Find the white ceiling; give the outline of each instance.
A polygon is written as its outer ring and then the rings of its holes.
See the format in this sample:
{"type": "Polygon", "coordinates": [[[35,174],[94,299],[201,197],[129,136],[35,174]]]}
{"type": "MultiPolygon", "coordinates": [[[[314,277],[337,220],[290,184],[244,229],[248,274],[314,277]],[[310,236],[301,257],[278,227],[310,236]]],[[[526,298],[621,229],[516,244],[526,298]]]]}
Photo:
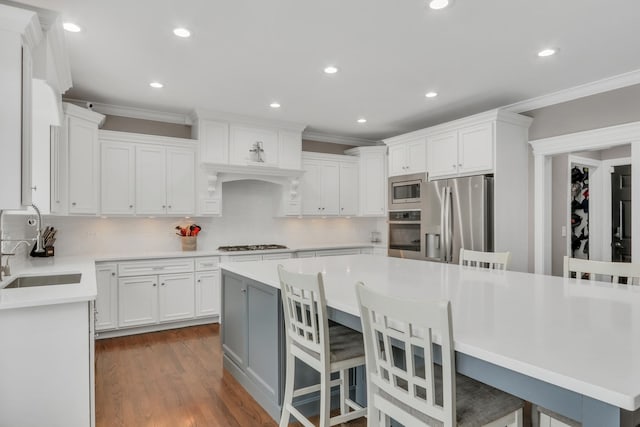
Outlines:
{"type": "Polygon", "coordinates": [[[66,97],[170,112],[185,113],[198,108],[308,124],[308,130],[338,135],[378,139],[612,76],[640,68],[640,39],[636,25],[640,14],[640,0],[457,0],[452,7],[438,12],[428,8],[426,0],[25,0],[29,4],[59,11],[65,20],[77,23],[84,31],[66,34],[74,85],[66,97]],[[192,30],[191,39],[178,39],[171,31],[178,25],[192,30]],[[535,53],[548,46],[559,48],[557,56],[539,59],[535,53]],[[341,72],[330,76],[322,72],[327,64],[336,64],[341,72]],[[159,90],[148,87],[151,80],[159,80],[166,86],[159,90]],[[441,94],[436,99],[426,99],[424,94],[431,89],[441,94]],[[279,111],[268,108],[272,100],[283,104],[279,111]],[[369,121],[363,125],[355,122],[361,116],[369,121]]]}

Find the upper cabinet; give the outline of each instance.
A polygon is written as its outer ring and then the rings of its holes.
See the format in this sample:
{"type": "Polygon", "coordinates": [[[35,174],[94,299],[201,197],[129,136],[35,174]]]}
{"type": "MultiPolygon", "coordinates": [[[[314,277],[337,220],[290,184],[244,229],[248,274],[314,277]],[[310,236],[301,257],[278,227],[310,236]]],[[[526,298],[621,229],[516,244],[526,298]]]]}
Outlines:
{"type": "Polygon", "coordinates": [[[345,152],[349,155],[357,156],[359,163],[359,177],[358,182],[359,204],[358,215],[363,216],[382,217],[386,216],[387,202],[387,146],[374,146],[372,147],[360,147],[351,149],[345,152]]]}
{"type": "Polygon", "coordinates": [[[304,152],[302,158],[303,168],[305,172],[301,180],[300,189],[302,196],[302,214],[312,216],[350,216],[358,214],[358,190],[359,172],[357,159],[351,156],[311,153],[304,152]]]}
{"type": "Polygon", "coordinates": [[[429,177],[433,179],[443,177],[459,175],[471,175],[493,172],[494,156],[493,152],[494,146],[494,123],[491,121],[473,125],[431,136],[427,138],[427,169],[429,173],[429,177]]]}
{"type": "Polygon", "coordinates": [[[0,117],[0,139],[2,143],[2,155],[0,155],[0,180],[3,184],[0,193],[0,209],[17,209],[31,203],[31,128],[32,106],[31,93],[32,71],[32,52],[42,40],[42,32],[38,18],[34,12],[0,4],[0,14],[4,19],[0,20],[0,76],[0,92],[2,96],[2,113],[0,117]]]}
{"type": "Polygon", "coordinates": [[[196,211],[195,183],[196,157],[196,142],[193,140],[99,130],[101,150],[101,213],[105,215],[148,215],[159,216],[164,215],[173,216],[194,215],[196,211]]]}
{"type": "Polygon", "coordinates": [[[426,167],[425,146],[425,138],[422,137],[403,140],[399,140],[389,144],[389,176],[393,176],[425,172],[426,167]]]}

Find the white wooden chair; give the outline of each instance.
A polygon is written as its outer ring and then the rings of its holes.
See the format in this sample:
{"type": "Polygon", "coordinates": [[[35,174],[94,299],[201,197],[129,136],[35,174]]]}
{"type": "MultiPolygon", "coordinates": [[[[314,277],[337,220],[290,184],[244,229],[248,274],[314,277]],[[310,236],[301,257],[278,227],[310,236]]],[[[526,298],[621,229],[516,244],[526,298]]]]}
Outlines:
{"type": "Polygon", "coordinates": [[[367,362],[368,427],[389,426],[392,419],[406,426],[415,427],[487,426],[502,427],[507,425],[522,426],[522,410],[524,402],[520,399],[464,376],[456,374],[450,302],[446,301],[421,301],[396,299],[377,294],[358,282],[356,290],[360,308],[367,362]],[[441,366],[433,363],[433,342],[441,345],[441,366]]]}
{"type": "Polygon", "coordinates": [[[462,248],[460,251],[459,264],[464,266],[468,266],[478,268],[485,268],[503,270],[507,269],[510,258],[510,252],[486,252],[467,250],[462,248]]]}
{"type": "Polygon", "coordinates": [[[627,284],[640,284],[640,264],[617,262],[610,262],[596,261],[574,258],[564,256],[564,277],[570,278],[571,273],[576,273],[576,278],[581,279],[583,274],[589,274],[589,280],[593,281],[597,280],[596,275],[605,276],[611,276],[611,283],[620,283],[620,278],[627,278],[627,284]]]}
{"type": "Polygon", "coordinates": [[[349,398],[349,369],[365,364],[364,350],[362,334],[342,325],[328,326],[326,304],[322,274],[300,274],[286,271],[282,265],[278,265],[286,331],[286,344],[287,348],[285,393],[280,423],[280,427],[288,426],[291,415],[306,427],[314,426],[293,404],[293,398],[320,391],[320,427],[326,427],[346,422],[364,416],[367,410],[349,398]],[[320,373],[320,384],[294,389],[296,358],[320,373]],[[330,418],[331,401],[330,396],[331,387],[340,385],[340,415],[330,418]],[[331,381],[331,375],[335,372],[339,373],[339,378],[331,381]]]}

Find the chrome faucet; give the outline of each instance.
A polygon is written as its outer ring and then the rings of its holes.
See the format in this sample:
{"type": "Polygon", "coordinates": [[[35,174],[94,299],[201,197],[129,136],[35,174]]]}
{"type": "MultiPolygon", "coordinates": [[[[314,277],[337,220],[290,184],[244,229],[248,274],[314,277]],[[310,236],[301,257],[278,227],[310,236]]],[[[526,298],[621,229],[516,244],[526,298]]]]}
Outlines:
{"type": "Polygon", "coordinates": [[[29,239],[6,239],[4,236],[4,221],[3,221],[6,210],[0,210],[0,280],[1,282],[4,276],[10,276],[9,258],[3,265],[2,258],[4,256],[14,256],[18,247],[22,244],[29,246],[31,242],[35,242],[35,246],[34,251],[38,253],[44,252],[42,233],[42,219],[40,211],[36,205],[32,203],[31,207],[35,210],[37,217],[36,224],[36,237],[29,239]],[[5,253],[3,251],[4,242],[17,242],[12,251],[5,253]]]}

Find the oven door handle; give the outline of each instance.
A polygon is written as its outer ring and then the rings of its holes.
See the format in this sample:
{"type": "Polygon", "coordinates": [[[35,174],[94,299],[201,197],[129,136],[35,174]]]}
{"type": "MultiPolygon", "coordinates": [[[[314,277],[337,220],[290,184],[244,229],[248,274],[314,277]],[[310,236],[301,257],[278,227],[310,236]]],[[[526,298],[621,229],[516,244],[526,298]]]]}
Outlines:
{"type": "Polygon", "coordinates": [[[398,224],[415,225],[419,225],[422,223],[419,221],[388,221],[388,224],[398,224]]]}

